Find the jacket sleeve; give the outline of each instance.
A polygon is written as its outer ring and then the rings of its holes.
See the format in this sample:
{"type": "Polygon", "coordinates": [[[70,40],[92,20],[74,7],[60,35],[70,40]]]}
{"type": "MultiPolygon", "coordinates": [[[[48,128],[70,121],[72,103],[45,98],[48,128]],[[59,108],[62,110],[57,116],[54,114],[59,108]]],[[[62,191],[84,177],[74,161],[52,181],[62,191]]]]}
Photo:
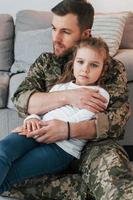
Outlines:
{"type": "Polygon", "coordinates": [[[126,71],[124,65],[120,62],[112,59],[110,61],[110,66],[109,70],[105,76],[104,81],[106,88],[110,95],[110,101],[108,107],[106,111],[102,113],[98,113],[96,117],[97,141],[98,140],[108,138],[117,138],[117,139],[122,137],[124,133],[124,129],[125,125],[129,118],[130,114],[130,110],[128,98],[127,76],[126,71]]]}
{"type": "Polygon", "coordinates": [[[47,62],[47,58],[46,54],[41,54],[31,66],[29,71],[26,77],[22,83],[20,85],[14,94],[12,100],[17,110],[20,117],[26,117],[28,113],[27,112],[28,102],[31,95],[36,92],[45,92],[46,90],[45,72],[45,70],[44,69],[47,62]]]}

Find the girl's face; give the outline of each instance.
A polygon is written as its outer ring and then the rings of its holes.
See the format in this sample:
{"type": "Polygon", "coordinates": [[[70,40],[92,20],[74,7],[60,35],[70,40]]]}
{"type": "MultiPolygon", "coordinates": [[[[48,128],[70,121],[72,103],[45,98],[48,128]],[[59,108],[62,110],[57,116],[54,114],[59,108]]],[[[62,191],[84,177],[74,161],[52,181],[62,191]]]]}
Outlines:
{"type": "Polygon", "coordinates": [[[100,77],[103,69],[104,61],[105,57],[105,53],[102,49],[101,52],[99,49],[98,51],[90,47],[82,47],[78,49],[77,52],[74,62],[73,67],[74,72],[74,76],[76,80],[76,84],[81,85],[92,85],[96,83],[100,77]]]}

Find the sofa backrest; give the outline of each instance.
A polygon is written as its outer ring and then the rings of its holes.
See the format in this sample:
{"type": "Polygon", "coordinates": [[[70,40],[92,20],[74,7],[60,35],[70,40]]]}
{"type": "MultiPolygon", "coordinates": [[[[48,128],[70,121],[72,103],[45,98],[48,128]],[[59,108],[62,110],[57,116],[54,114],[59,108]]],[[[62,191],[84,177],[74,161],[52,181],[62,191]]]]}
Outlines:
{"type": "Polygon", "coordinates": [[[14,36],[14,24],[12,16],[11,16],[7,14],[0,14],[0,70],[5,71],[9,71],[10,68],[13,62],[13,52],[14,36]]]}
{"type": "MultiPolygon", "coordinates": [[[[0,14],[0,70],[5,71],[9,71],[14,59],[14,24],[12,16],[11,16],[7,14],[0,14]]],[[[15,27],[16,32],[19,31],[27,31],[41,29],[45,29],[49,27],[51,25],[52,13],[48,11],[43,12],[43,11],[23,10],[18,12],[16,16],[15,27]]],[[[126,22],[121,42],[120,47],[122,49],[124,48],[129,49],[133,49],[133,12],[129,12],[126,22]]]]}
{"type": "Polygon", "coordinates": [[[52,13],[48,11],[43,11],[27,10],[21,10],[23,11],[19,11],[16,15],[16,19],[15,23],[16,27],[16,31],[27,31],[39,29],[45,29],[49,27],[50,27],[52,18],[52,13]]]}
{"type": "Polygon", "coordinates": [[[0,108],[4,108],[6,106],[7,100],[8,91],[9,79],[9,71],[14,59],[13,50],[14,50],[13,45],[14,47],[14,24],[12,16],[11,16],[7,14],[0,14],[0,108]]]}
{"type": "MultiPolygon", "coordinates": [[[[52,18],[52,13],[48,11],[44,11],[26,10],[21,10],[23,11],[19,11],[16,16],[16,23],[15,21],[16,27],[16,31],[24,31],[40,29],[45,29],[49,27],[50,27],[52,18]]],[[[120,47],[121,48],[132,49],[133,47],[133,12],[120,12],[120,14],[127,13],[128,13],[128,15],[125,26],[121,42],[120,47]]],[[[101,13],[101,15],[106,15],[105,13],[101,13]]],[[[111,13],[113,15],[117,13],[111,13]]]]}

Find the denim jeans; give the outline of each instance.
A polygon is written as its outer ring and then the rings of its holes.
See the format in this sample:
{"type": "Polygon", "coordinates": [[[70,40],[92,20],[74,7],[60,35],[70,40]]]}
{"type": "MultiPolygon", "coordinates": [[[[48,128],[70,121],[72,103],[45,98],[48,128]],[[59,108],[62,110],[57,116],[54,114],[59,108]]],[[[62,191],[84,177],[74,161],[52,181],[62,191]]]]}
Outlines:
{"type": "Polygon", "coordinates": [[[55,174],[62,171],[66,169],[70,163],[74,158],[74,157],[67,153],[57,145],[53,143],[54,144],[44,144],[36,142],[34,139],[30,138],[26,138],[25,136],[19,135],[16,133],[12,133],[0,141],[0,193],[10,190],[11,186],[12,186],[17,183],[23,182],[26,179],[35,177],[43,175],[54,174],[55,174]]]}

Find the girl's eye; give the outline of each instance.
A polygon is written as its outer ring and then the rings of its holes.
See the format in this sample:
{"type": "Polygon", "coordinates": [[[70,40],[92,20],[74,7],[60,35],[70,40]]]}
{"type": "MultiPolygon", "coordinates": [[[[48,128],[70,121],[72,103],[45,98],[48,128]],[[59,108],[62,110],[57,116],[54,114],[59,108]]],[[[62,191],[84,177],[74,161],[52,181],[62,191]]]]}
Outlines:
{"type": "Polygon", "coordinates": [[[82,60],[78,60],[77,63],[79,63],[81,66],[84,62],[82,60]]]}
{"type": "Polygon", "coordinates": [[[95,68],[99,66],[98,65],[94,63],[91,63],[90,65],[95,68]]]}

